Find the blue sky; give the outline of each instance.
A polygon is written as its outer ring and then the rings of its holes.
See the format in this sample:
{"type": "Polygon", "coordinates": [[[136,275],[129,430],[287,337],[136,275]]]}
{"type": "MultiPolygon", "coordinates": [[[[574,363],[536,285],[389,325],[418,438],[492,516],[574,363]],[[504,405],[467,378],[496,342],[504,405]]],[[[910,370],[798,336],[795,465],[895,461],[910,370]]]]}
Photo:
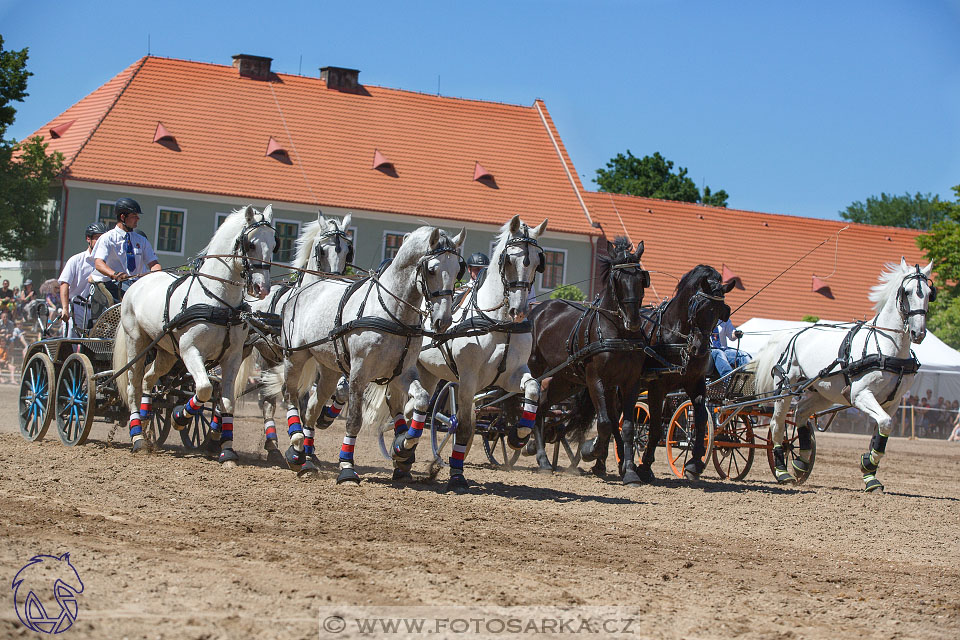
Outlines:
{"type": "Polygon", "coordinates": [[[30,48],[29,68],[34,74],[10,135],[24,138],[147,52],[162,56],[228,64],[233,53],[272,56],[275,71],[316,76],[325,64],[361,69],[360,82],[433,93],[479,99],[530,105],[535,98],[544,99],[579,172],[591,189],[595,170],[626,148],[639,156],[659,152],[687,170],[696,183],[729,192],[731,208],[833,218],[851,202],[881,193],[930,192],[952,199],[951,186],[960,183],[960,1],[888,0],[828,2],[685,2],[664,0],[373,2],[196,1],[192,2],[71,2],[0,0],[0,30],[7,49],[30,48]]]}

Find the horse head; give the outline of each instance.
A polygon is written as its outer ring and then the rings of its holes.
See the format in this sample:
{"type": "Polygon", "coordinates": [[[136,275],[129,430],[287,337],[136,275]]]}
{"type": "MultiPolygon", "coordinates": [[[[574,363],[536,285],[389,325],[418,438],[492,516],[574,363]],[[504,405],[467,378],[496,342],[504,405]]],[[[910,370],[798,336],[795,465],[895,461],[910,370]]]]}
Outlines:
{"type": "Polygon", "coordinates": [[[707,265],[699,265],[683,276],[677,288],[677,297],[683,296],[688,301],[687,312],[687,327],[691,352],[696,355],[703,355],[709,351],[710,341],[710,334],[719,321],[725,321],[729,319],[731,311],[724,298],[735,286],[735,281],[724,284],[720,273],[715,269],[707,265]]]}
{"type": "Polygon", "coordinates": [[[644,249],[644,243],[640,241],[635,252],[629,240],[624,237],[617,237],[612,243],[607,240],[607,255],[599,257],[598,278],[601,280],[604,292],[601,297],[610,296],[627,332],[634,332],[639,330],[644,319],[641,313],[644,289],[650,285],[649,272],[643,269],[640,262],[644,249]]]}
{"type": "Polygon", "coordinates": [[[244,208],[244,224],[236,237],[235,248],[240,253],[242,266],[242,275],[245,279],[248,293],[260,299],[266,298],[271,288],[270,279],[270,266],[277,243],[276,232],[273,223],[272,205],[268,205],[262,213],[250,206],[244,208]]]}
{"type": "MultiPolygon", "coordinates": [[[[457,280],[462,278],[466,269],[466,264],[458,251],[466,236],[465,228],[452,238],[444,231],[433,227],[428,240],[428,245],[418,263],[418,281],[435,331],[444,332],[452,325],[452,297],[457,280]]],[[[413,235],[408,233],[404,240],[413,235]]]]}
{"type": "Polygon", "coordinates": [[[932,261],[925,267],[920,267],[918,263],[910,267],[902,257],[900,265],[890,264],[880,278],[881,283],[874,287],[870,297],[876,304],[878,314],[884,313],[885,308],[893,306],[898,314],[903,327],[909,334],[911,342],[920,344],[926,336],[926,319],[929,303],[936,300],[937,290],[930,278],[932,270],[932,261]]]}
{"type": "Polygon", "coordinates": [[[348,214],[339,222],[333,218],[325,218],[322,213],[318,213],[318,225],[314,248],[315,270],[342,275],[346,270],[347,265],[353,262],[354,253],[352,241],[347,233],[352,219],[352,214],[348,214]]]}
{"type": "Polygon", "coordinates": [[[545,267],[544,254],[537,241],[546,228],[548,220],[544,219],[538,227],[531,228],[521,220],[519,215],[515,215],[504,226],[499,237],[497,263],[507,305],[507,314],[513,322],[520,322],[525,318],[529,310],[529,294],[537,273],[543,273],[545,267]]]}

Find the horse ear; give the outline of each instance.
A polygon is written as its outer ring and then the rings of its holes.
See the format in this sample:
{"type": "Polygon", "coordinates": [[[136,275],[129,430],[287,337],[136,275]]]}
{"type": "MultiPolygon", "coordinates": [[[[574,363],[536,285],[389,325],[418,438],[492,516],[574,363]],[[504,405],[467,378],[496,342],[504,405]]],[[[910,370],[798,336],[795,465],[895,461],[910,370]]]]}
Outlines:
{"type": "Polygon", "coordinates": [[[641,240],[637,246],[634,256],[637,261],[639,261],[644,251],[644,242],[641,240]]]}
{"type": "Polygon", "coordinates": [[[251,205],[246,205],[242,210],[244,214],[245,219],[248,224],[253,222],[256,214],[255,208],[251,205]]]}
{"type": "Polygon", "coordinates": [[[906,262],[904,257],[902,255],[901,259],[901,263],[900,266],[902,270],[908,270],[909,268],[908,264],[906,262]]]}
{"type": "Polygon", "coordinates": [[[321,210],[318,210],[318,215],[317,220],[318,224],[321,228],[326,225],[325,224],[326,220],[321,210]]]}
{"type": "Polygon", "coordinates": [[[723,291],[725,294],[730,292],[736,285],[736,280],[732,280],[723,285],[723,291]]]}
{"type": "Polygon", "coordinates": [[[465,228],[461,228],[461,231],[457,235],[452,238],[452,241],[455,247],[460,247],[465,239],[466,235],[466,231],[465,228]]]}
{"type": "Polygon", "coordinates": [[[607,255],[611,258],[615,257],[615,245],[607,239],[606,242],[606,251],[607,255]]]}
{"type": "Polygon", "coordinates": [[[61,561],[65,561],[69,562],[70,554],[71,553],[67,552],[57,558],[61,561]]]}
{"type": "Polygon", "coordinates": [[[272,204],[268,204],[263,211],[263,217],[267,222],[272,222],[273,217],[272,204]]]}
{"type": "Polygon", "coordinates": [[[352,213],[348,213],[342,220],[341,225],[341,230],[344,231],[349,227],[352,220],[352,213]]]}
{"type": "Polygon", "coordinates": [[[521,222],[519,214],[512,217],[508,223],[508,230],[511,235],[515,234],[519,231],[521,222]]]}
{"type": "Polygon", "coordinates": [[[429,246],[431,249],[435,249],[440,240],[441,236],[441,230],[438,228],[433,228],[429,240],[429,246]]]}
{"type": "Polygon", "coordinates": [[[925,277],[929,278],[932,272],[932,261],[922,268],[922,272],[925,277]]]}
{"type": "Polygon", "coordinates": [[[546,230],[548,219],[544,219],[542,223],[530,231],[533,238],[537,238],[546,230]]]}

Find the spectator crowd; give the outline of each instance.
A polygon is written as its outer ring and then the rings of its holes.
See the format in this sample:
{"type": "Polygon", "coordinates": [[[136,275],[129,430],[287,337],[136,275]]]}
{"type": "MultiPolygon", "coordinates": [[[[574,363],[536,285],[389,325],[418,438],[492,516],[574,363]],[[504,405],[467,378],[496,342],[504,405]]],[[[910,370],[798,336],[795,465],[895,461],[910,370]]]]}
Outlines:
{"type": "Polygon", "coordinates": [[[28,317],[27,306],[38,297],[33,285],[32,280],[27,279],[21,287],[10,288],[9,280],[3,280],[0,289],[0,383],[17,384],[23,357],[29,344],[36,336],[28,337],[27,332],[34,330],[28,317]]]}

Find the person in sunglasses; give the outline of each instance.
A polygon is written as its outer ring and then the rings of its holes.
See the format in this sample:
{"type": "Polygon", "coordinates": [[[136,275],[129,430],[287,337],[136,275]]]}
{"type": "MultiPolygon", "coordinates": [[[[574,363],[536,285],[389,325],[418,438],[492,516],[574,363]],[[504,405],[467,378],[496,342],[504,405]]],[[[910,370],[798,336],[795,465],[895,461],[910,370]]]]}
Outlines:
{"type": "Polygon", "coordinates": [[[138,224],[141,213],[140,205],[133,198],[124,197],[116,201],[115,208],[117,222],[116,226],[103,234],[97,242],[93,250],[94,265],[97,273],[92,278],[111,294],[115,301],[119,301],[126,288],[123,283],[132,277],[140,276],[151,271],[157,271],[162,268],[150,243],[144,235],[134,231],[138,224]]]}

